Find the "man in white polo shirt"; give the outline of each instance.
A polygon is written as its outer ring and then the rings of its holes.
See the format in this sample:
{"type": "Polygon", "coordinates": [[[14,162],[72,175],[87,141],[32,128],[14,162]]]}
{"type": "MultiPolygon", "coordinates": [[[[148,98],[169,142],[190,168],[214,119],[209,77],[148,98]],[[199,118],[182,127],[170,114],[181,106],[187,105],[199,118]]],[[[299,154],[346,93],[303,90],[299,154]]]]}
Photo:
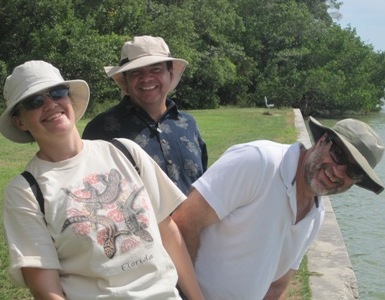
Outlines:
{"type": "Polygon", "coordinates": [[[172,216],[181,230],[195,265],[196,274],[206,300],[245,299],[278,299],[283,296],[292,275],[298,268],[302,259],[321,226],[324,214],[324,207],[320,196],[341,193],[347,190],[354,184],[378,194],[385,188],[373,169],[382,158],[384,147],[376,133],[365,123],[352,119],[347,119],[337,122],[333,128],[326,127],[310,117],[309,126],[316,145],[307,149],[300,143],[286,145],[264,140],[233,146],[193,184],[194,188],[186,201],[179,206],[172,216]]]}

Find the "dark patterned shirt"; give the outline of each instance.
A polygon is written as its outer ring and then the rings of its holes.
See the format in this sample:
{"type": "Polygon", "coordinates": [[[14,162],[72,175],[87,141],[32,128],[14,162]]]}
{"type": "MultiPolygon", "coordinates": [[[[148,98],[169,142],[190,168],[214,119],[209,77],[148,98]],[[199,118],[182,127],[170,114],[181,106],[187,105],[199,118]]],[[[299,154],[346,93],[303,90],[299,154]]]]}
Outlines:
{"type": "Polygon", "coordinates": [[[167,99],[167,110],[158,122],[155,122],[144,110],[133,103],[128,96],[125,96],[119,104],[100,114],[88,123],[83,133],[83,138],[92,140],[96,139],[109,140],[116,138],[127,138],[134,141],[142,147],[159,165],[176,185],[186,194],[187,194],[193,182],[200,177],[207,168],[208,158],[206,145],[200,135],[195,119],[189,114],[179,111],[173,101],[167,99]]]}

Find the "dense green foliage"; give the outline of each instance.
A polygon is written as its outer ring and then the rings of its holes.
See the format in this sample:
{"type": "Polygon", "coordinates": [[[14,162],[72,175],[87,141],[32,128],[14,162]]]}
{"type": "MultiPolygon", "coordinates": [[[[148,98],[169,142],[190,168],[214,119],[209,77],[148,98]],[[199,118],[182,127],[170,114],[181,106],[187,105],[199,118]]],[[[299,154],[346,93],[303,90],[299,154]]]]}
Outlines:
{"type": "Polygon", "coordinates": [[[105,102],[117,102],[120,97],[117,87],[104,73],[103,66],[118,65],[122,43],[136,35],[146,34],[163,37],[169,45],[173,56],[185,58],[190,63],[179,86],[172,96],[181,108],[189,109],[215,108],[221,105],[262,106],[264,95],[278,107],[298,107],[306,115],[329,111],[336,113],[348,110],[364,112],[376,110],[384,93],[385,79],[385,53],[374,51],[373,47],[362,42],[353,28],[343,29],[334,22],[329,12],[337,12],[340,4],[337,0],[150,0],[144,1],[130,0],[1,0],[0,21],[0,79],[2,83],[15,66],[32,59],[44,59],[61,69],[65,78],[72,79],[81,78],[89,83],[93,97],[87,113],[94,113],[96,106],[105,102]]]}

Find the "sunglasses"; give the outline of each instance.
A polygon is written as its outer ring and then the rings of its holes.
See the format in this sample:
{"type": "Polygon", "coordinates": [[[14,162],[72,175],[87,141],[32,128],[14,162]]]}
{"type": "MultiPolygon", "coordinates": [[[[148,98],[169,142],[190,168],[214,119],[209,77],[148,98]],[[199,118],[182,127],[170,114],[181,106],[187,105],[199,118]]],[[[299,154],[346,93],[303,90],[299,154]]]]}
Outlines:
{"type": "Polygon", "coordinates": [[[338,145],[334,136],[329,134],[327,140],[331,142],[331,146],[329,152],[332,159],[337,165],[347,165],[346,174],[351,178],[355,180],[361,180],[364,176],[365,172],[356,164],[353,163],[348,160],[348,157],[346,153],[340,145],[338,145]]]}
{"type": "Polygon", "coordinates": [[[21,102],[21,103],[25,109],[29,110],[33,110],[41,107],[44,105],[45,97],[47,96],[53,100],[54,101],[60,100],[61,99],[69,95],[69,86],[64,85],[60,85],[53,88],[42,94],[36,94],[25,99],[21,102]]]}

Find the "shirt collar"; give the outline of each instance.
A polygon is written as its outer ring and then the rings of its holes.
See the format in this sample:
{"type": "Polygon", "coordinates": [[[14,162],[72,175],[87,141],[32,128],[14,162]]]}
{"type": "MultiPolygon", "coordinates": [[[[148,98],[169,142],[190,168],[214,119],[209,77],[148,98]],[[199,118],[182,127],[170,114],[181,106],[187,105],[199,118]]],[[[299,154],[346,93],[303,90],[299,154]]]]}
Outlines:
{"type": "MultiPolygon", "coordinates": [[[[280,169],[282,179],[287,189],[287,194],[290,200],[291,205],[294,213],[294,207],[296,210],[296,178],[295,178],[298,166],[299,158],[300,158],[301,150],[304,146],[302,143],[298,142],[289,146],[289,147],[284,155],[280,169]]],[[[320,199],[317,195],[314,199],[317,210],[319,207],[319,199],[320,199]]]]}
{"type": "Polygon", "coordinates": [[[285,185],[286,185],[287,189],[291,189],[295,188],[295,178],[299,161],[301,149],[303,147],[303,143],[298,142],[289,146],[284,154],[280,168],[280,170],[281,176],[285,185]]]}
{"type": "MultiPolygon", "coordinates": [[[[134,103],[128,95],[125,95],[122,99],[119,105],[120,105],[126,109],[128,113],[130,113],[134,110],[138,111],[139,112],[147,114],[144,109],[143,109],[134,103]]],[[[166,102],[167,109],[164,115],[169,114],[173,116],[174,118],[178,119],[179,117],[179,112],[175,103],[175,102],[168,98],[167,97],[166,102]]]]}

